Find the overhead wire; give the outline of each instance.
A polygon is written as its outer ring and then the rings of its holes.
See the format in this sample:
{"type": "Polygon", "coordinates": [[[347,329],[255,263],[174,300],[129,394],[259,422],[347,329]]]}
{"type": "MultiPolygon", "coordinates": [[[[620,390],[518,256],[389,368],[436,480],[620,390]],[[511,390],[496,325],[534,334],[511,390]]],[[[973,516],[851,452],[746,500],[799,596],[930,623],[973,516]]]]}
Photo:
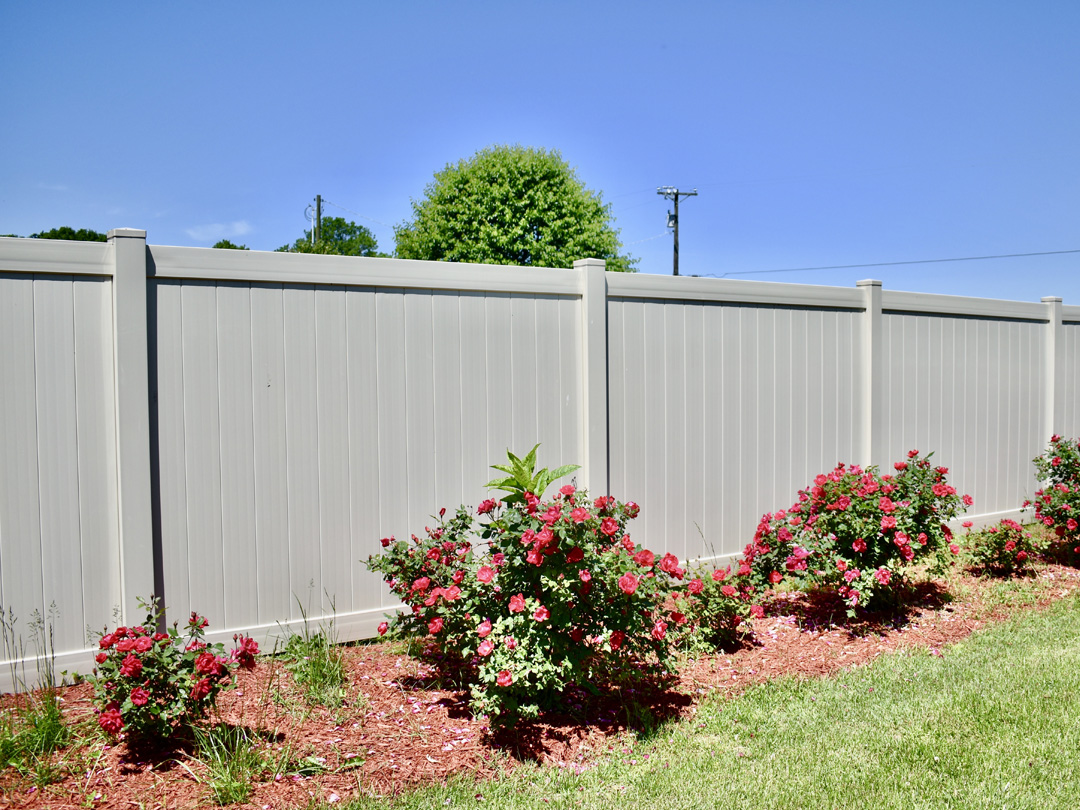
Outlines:
{"type": "Polygon", "coordinates": [[[733,271],[719,275],[713,274],[701,274],[708,276],[719,278],[736,275],[765,274],[791,272],[799,272],[842,269],[851,269],[939,263],[1011,258],[1069,254],[1080,253],[1080,249],[1062,250],[973,256],[886,262],[791,268],[772,269],[766,270],[733,271]]]}

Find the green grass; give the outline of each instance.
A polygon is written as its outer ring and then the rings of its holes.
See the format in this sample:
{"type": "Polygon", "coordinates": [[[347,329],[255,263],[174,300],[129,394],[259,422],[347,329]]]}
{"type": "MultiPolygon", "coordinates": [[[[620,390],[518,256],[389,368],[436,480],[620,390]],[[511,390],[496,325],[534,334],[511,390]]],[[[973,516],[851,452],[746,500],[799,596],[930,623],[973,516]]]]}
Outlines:
{"type": "Polygon", "coordinates": [[[341,647],[336,642],[333,619],[326,627],[320,625],[317,631],[312,631],[309,625],[306,612],[297,599],[303,619],[303,632],[288,636],[283,655],[290,660],[284,666],[302,690],[306,704],[310,707],[321,706],[332,709],[340,708],[344,704],[347,680],[341,647]]]}
{"type": "Polygon", "coordinates": [[[945,649],[940,657],[925,649],[886,655],[868,666],[831,679],[808,681],[783,680],[756,687],[737,700],[706,702],[694,721],[663,726],[647,738],[608,754],[597,767],[576,776],[572,771],[526,767],[489,783],[463,778],[391,799],[359,799],[348,805],[352,810],[476,806],[491,808],[808,808],[1041,808],[1076,808],[1080,799],[1080,599],[1071,597],[1043,612],[1026,614],[945,649]]]}

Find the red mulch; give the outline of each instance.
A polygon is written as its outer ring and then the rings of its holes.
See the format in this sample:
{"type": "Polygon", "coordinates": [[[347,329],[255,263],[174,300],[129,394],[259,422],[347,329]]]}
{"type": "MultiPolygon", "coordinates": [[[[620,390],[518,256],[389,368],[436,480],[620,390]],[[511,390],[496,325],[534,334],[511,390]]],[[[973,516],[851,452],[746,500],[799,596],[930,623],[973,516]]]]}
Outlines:
{"type": "MultiPolygon", "coordinates": [[[[471,718],[461,692],[437,684],[430,665],[394,651],[392,644],[371,644],[344,648],[351,680],[346,705],[341,710],[307,709],[279,661],[263,661],[256,671],[240,673],[238,688],[220,698],[221,722],[243,725],[259,733],[276,756],[288,748],[290,760],[319,766],[326,771],[307,776],[289,775],[257,784],[247,806],[257,808],[303,807],[313,799],[332,802],[362,793],[388,795],[423,783],[442,782],[453,774],[472,774],[482,779],[525,759],[575,769],[587,767],[641,719],[618,700],[569,702],[575,716],[547,716],[540,722],[515,724],[512,732],[493,737],[483,720],[471,718]]],[[[753,622],[754,639],[735,651],[686,662],[673,682],[638,699],[649,707],[650,721],[689,716],[707,694],[735,695],[752,684],[780,676],[819,677],[861,665],[884,652],[903,647],[928,648],[936,653],[984,625],[1006,618],[1011,611],[984,599],[987,584],[962,573],[950,581],[970,597],[953,601],[941,585],[926,584],[903,616],[847,619],[842,605],[814,601],[801,594],[775,594],[767,604],[766,616],[753,622]]],[[[195,777],[205,773],[182,744],[150,755],[133,756],[123,742],[104,749],[98,743],[55,755],[64,778],[41,789],[11,769],[0,774],[0,807],[37,808],[186,808],[212,805],[208,788],[195,777]]],[[[1041,566],[1030,584],[1039,608],[1080,588],[1080,570],[1056,565],[1041,566]]],[[[90,686],[83,684],[61,689],[67,722],[94,723],[90,686]]]]}

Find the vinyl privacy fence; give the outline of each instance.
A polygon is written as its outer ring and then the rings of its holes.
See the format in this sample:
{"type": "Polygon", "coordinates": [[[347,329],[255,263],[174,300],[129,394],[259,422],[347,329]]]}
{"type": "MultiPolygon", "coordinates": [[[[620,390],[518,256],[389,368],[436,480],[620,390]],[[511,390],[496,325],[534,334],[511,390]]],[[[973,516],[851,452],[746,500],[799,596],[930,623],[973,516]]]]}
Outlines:
{"type": "Polygon", "coordinates": [[[142,618],[136,599],[154,593],[165,601],[170,622],[194,610],[207,615],[219,639],[243,631],[269,644],[287,628],[335,616],[340,639],[366,638],[396,602],[360,561],[380,550],[379,537],[419,532],[439,508],[482,500],[491,465],[538,443],[544,466],[580,462],[578,485],[642,504],[634,539],[684,558],[734,556],[747,543],[761,514],[790,504],[798,488],[839,461],[887,466],[911,449],[933,450],[960,490],[973,494],[978,521],[1012,515],[1035,487],[1031,462],[1053,433],[1080,434],[1080,307],[894,292],[863,281],[855,289],[606,273],[598,260],[582,260],[571,271],[148,246],[143,231],[122,229],[107,244],[0,239],[0,603],[25,625],[33,613],[52,615],[58,670],[90,667],[88,631],[142,618]]]}

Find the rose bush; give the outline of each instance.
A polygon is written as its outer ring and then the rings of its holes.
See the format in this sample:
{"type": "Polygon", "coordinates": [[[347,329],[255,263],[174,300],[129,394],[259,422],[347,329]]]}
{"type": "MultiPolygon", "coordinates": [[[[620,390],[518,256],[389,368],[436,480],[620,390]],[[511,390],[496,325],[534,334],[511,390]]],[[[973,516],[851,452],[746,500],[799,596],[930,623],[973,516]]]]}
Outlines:
{"type": "Polygon", "coordinates": [[[941,565],[948,553],[960,553],[947,523],[973,503],[968,495],[961,497],[947,481],[947,468],[931,466],[929,459],[912,450],[905,461],[894,463],[895,474],[880,474],[877,468],[839,465],[829,473],[817,475],[812,485],[799,492],[797,502],[787,510],[763,515],[752,542],[746,546],[740,568],[755,586],[773,586],[785,581],[796,588],[834,586],[850,606],[876,607],[897,597],[911,565],[935,555],[941,565]]]}
{"type": "Polygon", "coordinates": [[[1027,569],[1041,549],[1041,545],[1035,537],[1014,520],[1004,519],[995,526],[989,526],[982,530],[968,533],[966,543],[972,563],[988,573],[1008,575],[1027,569]]]}
{"type": "Polygon", "coordinates": [[[167,632],[154,632],[161,616],[156,604],[151,600],[145,622],[141,626],[120,627],[99,637],[92,681],[99,725],[114,737],[126,729],[131,735],[131,742],[136,744],[170,736],[179,728],[189,726],[205,716],[221,691],[232,686],[236,668],[253,669],[259,650],[257,643],[249,637],[233,636],[237,647],[227,656],[221,644],[208,645],[204,640],[205,619],[192,612],[182,638],[176,622],[167,632]]]}
{"type": "Polygon", "coordinates": [[[672,593],[686,590],[685,572],[674,554],[659,556],[635,543],[627,532],[627,523],[640,512],[636,504],[604,496],[593,499],[584,491],[565,484],[551,500],[542,499],[546,476],[533,472],[535,450],[523,460],[511,455],[510,477],[490,483],[510,493],[501,500],[484,500],[473,514],[464,507],[449,517],[441,511],[437,525],[409,542],[383,539],[384,553],[368,560],[368,568],[381,573],[394,593],[411,609],[394,619],[402,629],[427,635],[442,653],[457,658],[471,679],[472,706],[498,726],[556,705],[563,690],[572,683],[587,689],[669,670],[673,659],[672,645],[681,614],[673,606],[672,593]]]}
{"type": "Polygon", "coordinates": [[[1039,480],[1044,484],[1043,488],[1036,491],[1034,501],[1025,501],[1024,508],[1034,507],[1036,519],[1052,530],[1058,539],[1054,552],[1056,556],[1080,562],[1080,443],[1073,439],[1065,438],[1055,434],[1051,438],[1047,452],[1034,460],[1039,480]]]}
{"type": "Polygon", "coordinates": [[[676,620],[676,637],[681,647],[690,651],[711,652],[721,649],[731,649],[750,633],[748,617],[764,615],[761,606],[753,603],[756,590],[749,582],[746,575],[733,574],[729,566],[722,569],[718,568],[696,567],[688,574],[685,586],[673,592],[672,597],[678,609],[674,616],[676,620]]]}

